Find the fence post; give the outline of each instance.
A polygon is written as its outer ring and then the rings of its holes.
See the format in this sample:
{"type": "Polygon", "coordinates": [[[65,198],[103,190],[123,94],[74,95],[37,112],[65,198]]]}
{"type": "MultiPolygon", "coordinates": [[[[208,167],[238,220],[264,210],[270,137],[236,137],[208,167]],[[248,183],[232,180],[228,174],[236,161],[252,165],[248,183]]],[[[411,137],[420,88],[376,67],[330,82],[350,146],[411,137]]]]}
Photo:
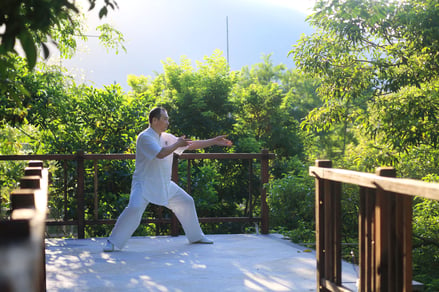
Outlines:
{"type": "Polygon", "coordinates": [[[376,232],[375,225],[375,206],[376,190],[374,189],[364,187],[360,187],[360,191],[359,196],[360,198],[358,223],[359,225],[359,273],[360,283],[358,291],[372,291],[375,286],[375,278],[374,273],[376,264],[375,261],[375,237],[376,232]]]}
{"type": "MultiPolygon", "coordinates": [[[[391,268],[392,270],[391,250],[397,246],[391,246],[393,234],[393,225],[391,221],[395,219],[394,216],[393,204],[391,194],[378,188],[376,192],[375,217],[376,234],[375,243],[375,255],[376,269],[374,273],[376,281],[375,291],[398,291],[392,289],[392,285],[396,285],[396,283],[392,283],[391,275],[392,273],[391,268]]],[[[375,175],[389,177],[395,177],[396,175],[395,169],[391,168],[378,168],[375,175]]]]}
{"type": "Polygon", "coordinates": [[[47,197],[49,174],[47,170],[43,170],[42,161],[38,162],[42,166],[35,166],[36,161],[32,161],[25,169],[25,175],[20,180],[20,189],[15,190],[10,194],[11,206],[11,211],[10,220],[2,220],[0,227],[0,253],[3,259],[11,259],[3,263],[0,269],[0,291],[36,291],[41,292],[46,291],[45,258],[45,245],[44,241],[46,212],[47,206],[47,197]],[[13,261],[13,265],[7,265],[9,261],[13,261]]]}
{"type": "Polygon", "coordinates": [[[412,261],[412,205],[413,197],[405,195],[396,197],[396,208],[397,212],[396,221],[397,228],[396,241],[402,244],[401,249],[399,254],[400,258],[400,263],[396,263],[401,266],[402,270],[401,278],[402,288],[403,291],[412,291],[413,280],[412,261]]]}
{"type": "MultiPolygon", "coordinates": [[[[176,155],[175,153],[173,157],[172,172],[172,179],[177,185],[178,183],[178,165],[179,161],[177,153],[176,155]]],[[[178,221],[175,214],[172,211],[171,213],[171,236],[178,236],[179,234],[179,228],[178,221]]]]}
{"type": "MultiPolygon", "coordinates": [[[[324,291],[321,281],[324,276],[323,268],[325,265],[324,249],[325,247],[324,235],[325,231],[324,226],[324,181],[316,176],[315,183],[315,217],[316,245],[316,271],[317,291],[324,291]]],[[[331,168],[333,163],[329,160],[316,160],[316,167],[322,167],[331,168]]]]}
{"type": "MultiPolygon", "coordinates": [[[[411,198],[406,196],[397,196],[393,193],[377,188],[375,212],[376,231],[376,255],[375,253],[376,269],[374,272],[376,280],[376,291],[411,291],[412,287],[411,248],[411,198]]],[[[396,172],[394,168],[389,167],[385,168],[377,168],[376,175],[387,177],[396,177],[396,172]]]]}
{"type": "MultiPolygon", "coordinates": [[[[327,281],[332,282],[338,285],[342,284],[341,274],[341,209],[341,183],[320,179],[316,177],[315,215],[316,225],[316,251],[317,269],[316,274],[317,280],[317,291],[328,291],[324,286],[322,281],[327,281]]],[[[332,168],[332,162],[329,160],[316,160],[316,167],[332,168]]]]}
{"type": "Polygon", "coordinates": [[[77,218],[78,238],[82,240],[85,236],[85,228],[84,205],[84,182],[85,178],[84,155],[84,151],[78,151],[76,156],[77,164],[77,212],[78,220],[77,218]]]}
{"type": "Polygon", "coordinates": [[[266,188],[265,184],[267,184],[269,180],[269,170],[268,172],[269,164],[269,152],[266,148],[262,150],[261,161],[261,233],[264,234],[268,234],[269,232],[269,213],[266,196],[266,188]]]}
{"type": "MultiPolygon", "coordinates": [[[[45,237],[44,233],[45,227],[45,221],[44,221],[40,239],[41,241],[40,251],[38,255],[38,263],[35,268],[36,270],[36,285],[35,289],[41,292],[46,291],[46,262],[45,241],[45,237]]],[[[25,176],[35,176],[40,178],[39,181],[41,181],[43,174],[43,161],[37,160],[33,160],[28,162],[28,167],[25,168],[25,176]]],[[[40,189],[43,187],[45,194],[46,202],[44,206],[37,204],[35,200],[35,196],[32,196],[34,200],[32,208],[43,208],[40,212],[44,212],[44,219],[47,216],[45,212],[47,207],[48,190],[49,178],[49,173],[47,173],[47,185],[41,186],[39,182],[37,188],[35,183],[35,189],[40,189]]],[[[26,193],[26,190],[22,189],[20,190],[26,193]]],[[[36,200],[39,201],[39,199],[36,200]]]]}

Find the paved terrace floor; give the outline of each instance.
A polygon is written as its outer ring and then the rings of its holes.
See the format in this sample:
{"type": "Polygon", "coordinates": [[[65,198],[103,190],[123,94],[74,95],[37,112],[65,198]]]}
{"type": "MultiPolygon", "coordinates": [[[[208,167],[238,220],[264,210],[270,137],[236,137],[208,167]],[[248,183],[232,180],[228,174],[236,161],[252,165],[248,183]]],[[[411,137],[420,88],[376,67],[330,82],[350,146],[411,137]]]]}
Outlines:
{"type": "MultiPolygon", "coordinates": [[[[216,242],[212,245],[189,244],[184,236],[134,237],[130,239],[126,248],[122,251],[107,253],[101,251],[106,238],[91,239],[46,239],[46,253],[47,291],[106,291],[158,291],[162,292],[211,291],[316,291],[315,252],[293,243],[276,234],[265,235],[245,234],[236,235],[208,235],[216,242]]],[[[343,284],[355,292],[356,271],[351,263],[343,263],[343,284]]]]}

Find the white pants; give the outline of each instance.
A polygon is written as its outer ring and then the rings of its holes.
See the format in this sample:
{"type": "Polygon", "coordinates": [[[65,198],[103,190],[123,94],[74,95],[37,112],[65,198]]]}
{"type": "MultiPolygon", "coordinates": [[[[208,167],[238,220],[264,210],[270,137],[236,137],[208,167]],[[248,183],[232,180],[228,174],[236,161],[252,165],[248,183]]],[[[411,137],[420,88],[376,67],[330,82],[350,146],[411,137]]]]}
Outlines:
{"type": "MultiPolygon", "coordinates": [[[[204,235],[200,227],[197,215],[193,198],[172,181],[170,189],[170,198],[166,207],[173,211],[180,222],[187,238],[191,242],[195,242],[202,239],[204,235]]],[[[120,215],[110,235],[109,240],[112,243],[119,249],[123,248],[126,243],[139,225],[143,214],[149,202],[143,196],[140,192],[132,192],[130,196],[129,204],[120,215]]]]}

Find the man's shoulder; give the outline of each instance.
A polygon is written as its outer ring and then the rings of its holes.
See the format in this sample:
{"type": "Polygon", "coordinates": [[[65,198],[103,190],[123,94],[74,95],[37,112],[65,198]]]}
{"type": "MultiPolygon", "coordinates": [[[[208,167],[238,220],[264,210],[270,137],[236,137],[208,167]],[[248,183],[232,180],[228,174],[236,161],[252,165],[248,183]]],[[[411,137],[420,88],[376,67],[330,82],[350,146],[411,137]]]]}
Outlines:
{"type": "Polygon", "coordinates": [[[147,128],[145,129],[138,134],[139,136],[142,135],[148,134],[148,133],[150,129],[151,128],[147,128]]]}
{"type": "Polygon", "coordinates": [[[153,141],[154,140],[158,140],[158,136],[152,129],[148,128],[138,134],[137,139],[138,140],[149,140],[153,141]]]}
{"type": "Polygon", "coordinates": [[[139,133],[138,136],[150,136],[155,137],[153,136],[158,136],[158,134],[151,128],[146,128],[146,129],[139,133]]]}

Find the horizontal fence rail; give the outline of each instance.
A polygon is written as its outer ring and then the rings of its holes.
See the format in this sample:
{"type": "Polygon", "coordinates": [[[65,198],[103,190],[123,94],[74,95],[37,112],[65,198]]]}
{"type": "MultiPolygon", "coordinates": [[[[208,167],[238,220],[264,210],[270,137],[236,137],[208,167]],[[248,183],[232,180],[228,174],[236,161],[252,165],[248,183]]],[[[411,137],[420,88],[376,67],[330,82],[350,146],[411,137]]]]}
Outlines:
{"type": "Polygon", "coordinates": [[[342,183],[360,186],[359,233],[360,271],[359,291],[413,291],[412,272],[412,199],[415,196],[439,201],[439,184],[409,179],[395,178],[397,172],[392,168],[378,168],[375,174],[365,173],[340,169],[333,169],[331,161],[325,160],[318,160],[315,167],[309,167],[309,174],[315,177],[316,183],[315,209],[316,215],[316,246],[317,268],[317,291],[350,291],[342,285],[341,258],[341,193],[342,183]]]}
{"type": "MultiPolygon", "coordinates": [[[[439,200],[439,184],[426,182],[412,179],[398,178],[386,177],[375,174],[366,173],[341,169],[326,168],[318,167],[310,167],[309,169],[310,175],[315,176],[316,178],[357,185],[362,187],[378,189],[382,189],[384,191],[397,193],[414,197],[414,196],[421,197],[426,199],[439,200]]],[[[381,170],[385,168],[380,168],[381,170]]]]}
{"type": "MultiPolygon", "coordinates": [[[[114,219],[102,219],[98,217],[99,201],[99,192],[97,162],[101,160],[135,160],[135,154],[88,154],[81,151],[75,154],[21,155],[4,155],[0,156],[0,161],[26,161],[31,160],[54,161],[62,162],[64,166],[64,183],[66,184],[67,169],[66,162],[71,161],[76,162],[76,193],[75,197],[77,206],[77,212],[76,219],[68,219],[66,214],[63,220],[59,220],[47,219],[46,225],[51,226],[77,226],[78,238],[85,238],[85,226],[96,225],[113,224],[117,221],[114,219]],[[85,207],[85,183],[87,174],[85,164],[86,161],[92,161],[94,166],[93,169],[93,198],[94,210],[93,219],[86,219],[84,211],[85,207]]],[[[186,160],[190,161],[207,159],[214,160],[248,160],[250,165],[249,171],[252,171],[253,160],[259,160],[261,164],[260,187],[261,217],[253,217],[251,213],[246,217],[211,217],[199,218],[200,223],[219,223],[228,222],[261,223],[261,233],[267,234],[269,230],[268,215],[268,208],[266,200],[266,194],[265,185],[269,179],[269,160],[274,159],[275,155],[263,149],[261,153],[184,153],[180,155],[174,155],[173,173],[172,178],[174,181],[178,181],[178,160],[186,160]]],[[[176,218],[172,213],[171,218],[162,217],[160,209],[158,218],[154,218],[142,219],[142,223],[171,224],[171,235],[179,235],[178,222],[176,218]]],[[[187,188],[190,188],[190,169],[188,166],[188,184],[187,188]]],[[[64,192],[64,201],[67,202],[67,190],[65,187],[64,192]]],[[[249,189],[249,197],[253,190],[249,189]]],[[[67,206],[64,207],[66,213],[67,206]]]]}

